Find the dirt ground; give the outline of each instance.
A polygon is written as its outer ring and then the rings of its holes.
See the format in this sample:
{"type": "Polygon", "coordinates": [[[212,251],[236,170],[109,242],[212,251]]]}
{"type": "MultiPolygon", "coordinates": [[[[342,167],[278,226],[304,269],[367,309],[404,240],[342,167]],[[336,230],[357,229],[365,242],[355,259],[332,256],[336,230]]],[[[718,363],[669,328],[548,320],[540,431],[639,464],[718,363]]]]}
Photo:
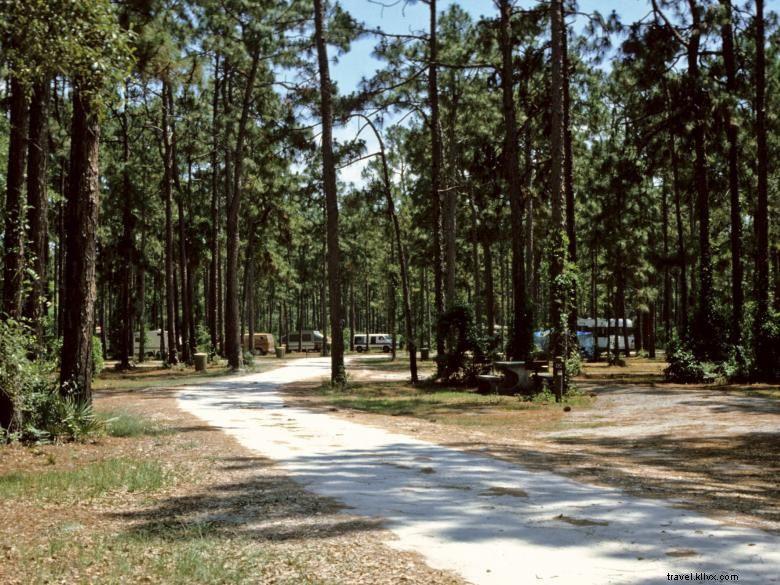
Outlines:
{"type": "MultiPolygon", "coordinates": [[[[470,417],[443,415],[428,419],[400,416],[391,417],[351,410],[338,411],[333,414],[453,447],[493,456],[531,468],[554,471],[580,481],[618,487],[635,496],[666,499],[724,521],[780,533],[780,400],[708,385],[638,384],[615,384],[609,375],[598,381],[592,376],[578,380],[579,389],[595,397],[591,407],[540,411],[492,412],[488,409],[475,410],[470,417]]],[[[324,399],[311,384],[300,384],[286,388],[291,400],[314,407],[324,399]]],[[[373,379],[376,370],[351,371],[352,380],[373,379]]]]}
{"type": "MultiPolygon", "coordinates": [[[[0,583],[35,583],[112,582],[101,578],[112,556],[86,567],[73,565],[51,552],[51,534],[63,532],[82,549],[89,549],[100,535],[137,535],[189,525],[207,525],[229,548],[236,538],[269,553],[252,583],[463,583],[457,576],[429,568],[420,558],[382,544],[395,538],[373,521],[353,516],[330,500],[307,493],[272,462],[244,449],[228,436],[205,425],[176,406],[175,389],[98,391],[95,408],[105,411],[121,410],[139,413],[170,428],[170,435],[127,438],[106,437],[95,443],[33,447],[0,447],[0,476],[25,470],[66,469],[113,457],[154,458],[176,473],[176,482],[153,494],[121,493],[76,504],[22,500],[0,508],[0,583]]],[[[533,469],[551,470],[581,481],[618,487],[635,496],[667,499],[725,521],[780,533],[780,400],[708,386],[618,384],[607,375],[601,380],[583,379],[579,387],[596,398],[590,407],[502,412],[482,409],[451,421],[444,416],[426,419],[372,414],[330,407],[315,382],[286,387],[287,400],[332,414],[453,447],[505,459],[533,469]]],[[[350,371],[351,379],[404,379],[405,372],[376,369],[350,371]]],[[[141,569],[130,582],[165,582],[141,569]]],[[[147,553],[152,559],[166,542],[150,543],[147,553]]]]}
{"type": "Polygon", "coordinates": [[[255,575],[241,582],[269,584],[334,583],[419,584],[458,585],[464,581],[449,573],[429,568],[417,555],[401,552],[382,544],[395,539],[374,520],[352,516],[331,500],[306,492],[275,464],[240,446],[235,440],[176,407],[176,390],[149,389],[137,391],[99,392],[95,398],[96,410],[134,412],[161,422],[171,433],[155,437],[127,438],[108,437],[91,444],[47,445],[33,448],[17,446],[0,447],[0,476],[25,471],[71,469],[96,461],[119,457],[156,459],[175,474],[176,482],[155,493],[122,493],[71,503],[22,499],[0,507],[0,584],[17,585],[32,583],[174,583],[144,568],[146,561],[163,556],[167,540],[197,540],[202,526],[224,548],[227,560],[231,549],[242,549],[237,562],[244,562],[253,549],[264,558],[255,575]],[[123,556],[109,550],[88,561],[78,560],[76,550],[112,549],[111,538],[118,536],[149,539],[139,557],[123,556]],[[126,580],[113,576],[117,562],[137,564],[126,580]],[[60,551],[53,543],[53,535],[67,535],[68,547],[60,551]],[[149,538],[160,533],[161,539],[149,538]]]}

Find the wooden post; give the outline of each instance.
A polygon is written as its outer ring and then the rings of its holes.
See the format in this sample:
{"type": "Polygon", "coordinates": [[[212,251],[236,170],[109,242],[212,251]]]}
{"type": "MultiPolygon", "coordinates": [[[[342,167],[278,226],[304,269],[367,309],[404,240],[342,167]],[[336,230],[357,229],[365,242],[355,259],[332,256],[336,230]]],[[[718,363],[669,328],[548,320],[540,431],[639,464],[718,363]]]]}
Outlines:
{"type": "Polygon", "coordinates": [[[553,378],[554,390],[556,398],[556,402],[560,402],[564,393],[565,381],[564,361],[562,356],[557,356],[554,358],[553,371],[553,378]]]}

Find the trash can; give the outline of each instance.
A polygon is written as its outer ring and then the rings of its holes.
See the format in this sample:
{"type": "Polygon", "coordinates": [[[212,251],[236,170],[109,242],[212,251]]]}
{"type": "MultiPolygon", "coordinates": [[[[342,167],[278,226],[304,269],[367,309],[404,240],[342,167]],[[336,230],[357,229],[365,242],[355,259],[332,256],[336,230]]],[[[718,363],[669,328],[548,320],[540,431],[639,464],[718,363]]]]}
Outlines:
{"type": "Polygon", "coordinates": [[[194,353],[194,359],[195,367],[196,371],[206,371],[207,355],[206,353],[194,353]]]}
{"type": "Polygon", "coordinates": [[[285,354],[285,348],[283,347],[276,347],[275,350],[275,354],[277,358],[284,358],[285,354]]]}
{"type": "Polygon", "coordinates": [[[420,354],[421,360],[429,360],[430,358],[429,352],[429,348],[427,347],[422,347],[420,350],[420,354]]]}

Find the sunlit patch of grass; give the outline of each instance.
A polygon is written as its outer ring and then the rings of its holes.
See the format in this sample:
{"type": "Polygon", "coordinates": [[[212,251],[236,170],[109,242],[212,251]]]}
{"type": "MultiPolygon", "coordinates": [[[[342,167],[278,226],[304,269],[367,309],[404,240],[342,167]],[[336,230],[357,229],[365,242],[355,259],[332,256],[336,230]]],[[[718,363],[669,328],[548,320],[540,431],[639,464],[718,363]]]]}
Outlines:
{"type": "Polygon", "coordinates": [[[98,415],[104,422],[107,434],[111,436],[128,438],[131,437],[170,435],[175,431],[150,418],[123,411],[114,411],[112,412],[105,412],[98,415]]]}
{"type": "Polygon", "coordinates": [[[169,482],[169,475],[159,461],[151,460],[138,460],[123,458],[114,458],[96,462],[73,470],[51,470],[5,474],[0,476],[0,499],[21,498],[37,500],[82,501],[100,497],[116,492],[149,492],[158,490],[169,482]]]}
{"type": "MultiPolygon", "coordinates": [[[[222,365],[210,365],[206,372],[197,372],[192,366],[180,365],[166,368],[158,363],[154,365],[143,365],[131,370],[119,371],[108,366],[93,382],[93,390],[127,390],[169,387],[193,384],[210,380],[214,378],[234,375],[235,373],[227,367],[222,365]]],[[[283,360],[269,356],[257,356],[251,366],[245,366],[244,374],[258,373],[270,370],[282,365],[283,360]]]]}
{"type": "Polygon", "coordinates": [[[248,536],[231,534],[212,529],[210,524],[184,523],[168,531],[133,531],[112,535],[75,534],[64,530],[55,531],[46,541],[37,546],[24,549],[21,554],[27,574],[25,582],[36,583],[62,582],[79,583],[163,583],[167,585],[259,583],[270,582],[292,585],[304,584],[317,585],[324,582],[311,573],[304,562],[293,554],[274,551],[248,536]]]}
{"type": "Polygon", "coordinates": [[[407,416],[452,423],[464,426],[479,426],[489,419],[488,415],[494,416],[498,413],[515,413],[533,410],[560,409],[562,405],[588,406],[592,401],[589,396],[576,392],[566,398],[564,403],[555,403],[551,396],[551,401],[539,400],[527,400],[516,396],[484,395],[454,388],[442,389],[432,389],[428,387],[417,387],[401,382],[359,382],[348,384],[343,391],[333,391],[326,384],[320,388],[320,392],[329,404],[341,408],[391,416],[407,416]]]}

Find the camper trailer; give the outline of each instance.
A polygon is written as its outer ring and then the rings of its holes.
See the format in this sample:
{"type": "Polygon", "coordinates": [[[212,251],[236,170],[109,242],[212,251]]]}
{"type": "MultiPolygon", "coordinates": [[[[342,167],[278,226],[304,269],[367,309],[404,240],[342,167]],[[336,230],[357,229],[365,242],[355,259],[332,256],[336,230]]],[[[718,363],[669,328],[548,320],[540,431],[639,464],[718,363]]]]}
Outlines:
{"type": "Polygon", "coordinates": [[[323,334],[317,330],[304,330],[291,332],[282,338],[282,344],[288,348],[288,351],[302,351],[306,352],[313,351],[321,351],[324,340],[323,334]]]}
{"type": "Polygon", "coordinates": [[[388,333],[372,333],[370,334],[356,334],[353,339],[353,343],[356,351],[360,352],[369,351],[372,349],[378,349],[388,354],[392,349],[393,339],[388,333]]]}
{"type": "Polygon", "coordinates": [[[250,343],[250,336],[248,333],[244,333],[242,337],[242,349],[255,352],[261,355],[265,355],[275,350],[275,342],[273,334],[269,333],[254,333],[253,338],[254,343],[250,343]]]}
{"type": "MultiPolygon", "coordinates": [[[[167,330],[156,329],[158,330],[147,330],[144,345],[144,357],[162,358],[161,349],[161,336],[165,336],[165,343],[167,348],[168,336],[167,330]]],[[[140,336],[138,332],[135,332],[134,339],[133,354],[138,356],[140,349],[140,336]]]]}
{"type": "MultiPolygon", "coordinates": [[[[624,323],[624,319],[586,318],[580,318],[577,320],[578,340],[580,332],[586,334],[590,334],[590,351],[593,352],[594,340],[598,345],[599,352],[606,352],[608,348],[615,349],[622,351],[626,351],[626,345],[623,333],[624,323]]],[[[630,351],[635,350],[635,341],[632,319],[625,319],[625,327],[627,331],[628,349],[630,351]]],[[[588,335],[583,335],[581,342],[581,346],[588,335]]]]}

